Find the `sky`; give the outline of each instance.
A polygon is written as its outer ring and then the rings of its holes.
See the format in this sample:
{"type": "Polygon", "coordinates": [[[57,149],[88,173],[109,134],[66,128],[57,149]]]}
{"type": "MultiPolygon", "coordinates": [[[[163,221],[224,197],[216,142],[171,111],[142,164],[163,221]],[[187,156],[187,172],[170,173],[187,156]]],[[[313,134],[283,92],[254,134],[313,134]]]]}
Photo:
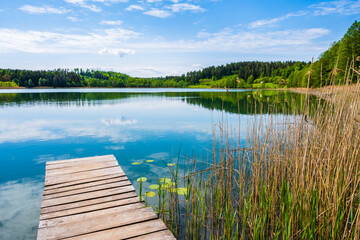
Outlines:
{"type": "Polygon", "coordinates": [[[242,61],[284,61],[291,60],[310,61],[313,56],[315,59],[335,41],[339,40],[355,20],[360,20],[360,0],[319,1],[311,0],[296,1],[276,0],[245,1],[241,0],[37,0],[33,1],[19,0],[12,1],[0,0],[0,68],[43,70],[62,68],[71,69],[78,68],[122,72],[134,77],[152,77],[178,75],[210,66],[242,61]]]}

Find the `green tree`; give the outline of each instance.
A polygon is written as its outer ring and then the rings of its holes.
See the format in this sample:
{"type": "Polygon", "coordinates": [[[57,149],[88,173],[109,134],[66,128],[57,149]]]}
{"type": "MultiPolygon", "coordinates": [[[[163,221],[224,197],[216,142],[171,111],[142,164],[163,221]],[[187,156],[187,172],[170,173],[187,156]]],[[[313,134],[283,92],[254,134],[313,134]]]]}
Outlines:
{"type": "Polygon", "coordinates": [[[252,75],[250,75],[247,80],[247,84],[253,84],[254,80],[254,76],[252,75]]]}

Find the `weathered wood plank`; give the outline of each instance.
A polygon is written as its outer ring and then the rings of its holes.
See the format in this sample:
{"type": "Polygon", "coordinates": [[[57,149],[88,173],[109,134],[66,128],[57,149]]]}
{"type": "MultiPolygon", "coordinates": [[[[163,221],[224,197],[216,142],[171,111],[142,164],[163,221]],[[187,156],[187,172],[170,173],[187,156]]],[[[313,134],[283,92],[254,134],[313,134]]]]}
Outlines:
{"type": "Polygon", "coordinates": [[[68,168],[76,166],[85,166],[89,164],[100,164],[106,162],[117,162],[116,158],[114,157],[107,157],[105,158],[101,158],[93,159],[89,158],[89,160],[80,161],[76,162],[66,162],[55,164],[46,164],[45,169],[47,170],[45,171],[58,170],[68,168]]]}
{"type": "Polygon", "coordinates": [[[73,181],[63,183],[55,184],[57,185],[44,186],[44,190],[48,190],[66,187],[79,185],[87,183],[91,183],[104,180],[113,178],[118,177],[126,177],[125,173],[118,173],[114,174],[110,174],[102,176],[89,178],[73,181]]]}
{"type": "Polygon", "coordinates": [[[67,238],[78,239],[175,239],[162,221],[158,218],[151,208],[146,207],[140,202],[134,188],[119,165],[116,159],[113,155],[108,155],[89,158],[83,158],[50,162],[46,163],[46,170],[45,181],[39,227],[38,230],[38,239],[63,239],[67,238]]]}
{"type": "Polygon", "coordinates": [[[59,188],[52,189],[46,190],[46,188],[43,192],[44,197],[45,196],[47,195],[54,194],[58,193],[71,191],[81,189],[85,189],[91,187],[100,186],[105,184],[116,183],[126,181],[128,181],[128,178],[125,176],[121,177],[118,177],[102,180],[91,182],[84,183],[70,186],[59,188]]]}
{"type": "Polygon", "coordinates": [[[110,189],[102,190],[94,192],[75,195],[69,196],[53,199],[46,199],[42,201],[42,203],[41,208],[46,207],[60,205],[62,204],[75,202],[93,199],[101,197],[119,194],[129,192],[134,192],[135,190],[133,186],[131,185],[132,186],[127,186],[110,189]]]}
{"type": "Polygon", "coordinates": [[[94,205],[102,203],[114,201],[124,199],[132,198],[137,196],[136,192],[132,192],[124,193],[120,194],[102,197],[93,199],[87,200],[71,203],[46,207],[42,208],[41,210],[41,214],[51,213],[52,212],[61,211],[78,208],[88,206],[94,205]]]}
{"type": "Polygon", "coordinates": [[[158,231],[166,230],[167,228],[161,219],[152,220],[138,223],[135,224],[102,231],[83,235],[69,238],[69,239],[74,240],[105,240],[103,239],[112,240],[116,240],[127,239],[136,236],[140,236],[158,231]]]}
{"type": "Polygon", "coordinates": [[[137,196],[135,197],[107,202],[104,202],[93,205],[76,208],[66,210],[47,213],[42,213],[40,216],[40,220],[44,220],[48,219],[61,217],[78,214],[94,211],[115,207],[139,203],[139,199],[137,196]]]}
{"type": "Polygon", "coordinates": [[[115,160],[111,160],[109,161],[97,162],[85,164],[77,165],[79,164],[74,164],[66,167],[60,168],[53,168],[55,166],[51,165],[49,167],[53,167],[49,169],[47,167],[46,172],[46,176],[51,176],[79,172],[88,171],[96,169],[106,168],[107,167],[118,166],[118,162],[115,160]]]}
{"type": "Polygon", "coordinates": [[[46,162],[46,165],[52,165],[63,164],[67,164],[75,162],[81,163],[85,162],[94,161],[102,161],[106,159],[117,159],[113,156],[115,155],[105,155],[103,156],[87,157],[83,158],[79,158],[66,160],[62,160],[50,161],[46,162]]]}
{"type": "Polygon", "coordinates": [[[161,231],[144,235],[137,237],[130,238],[128,239],[135,240],[160,240],[158,239],[165,240],[174,240],[176,239],[173,235],[169,230],[165,230],[161,231]]]}
{"type": "MultiPolygon", "coordinates": [[[[84,214],[76,215],[71,219],[60,219],[40,221],[39,229],[38,234],[38,239],[54,239],[67,238],[109,229],[122,226],[136,223],[148,220],[152,220],[157,218],[157,217],[151,208],[139,208],[134,211],[134,208],[128,211],[124,211],[120,207],[117,212],[114,209],[98,211],[84,214]]],[[[69,218],[72,216],[64,217],[65,218],[69,218]]]]}
{"type": "Polygon", "coordinates": [[[58,176],[50,177],[46,177],[45,180],[45,186],[52,185],[69,182],[80,180],[87,179],[94,177],[106,176],[106,175],[110,174],[114,174],[118,173],[119,174],[124,173],[120,167],[116,166],[116,167],[109,168],[96,170],[90,171],[92,172],[80,173],[69,174],[58,176]]]}
{"type": "Polygon", "coordinates": [[[96,186],[92,187],[84,188],[79,189],[65,192],[57,193],[43,196],[43,200],[50,199],[52,199],[62,197],[70,196],[83,193],[88,193],[97,191],[102,190],[110,189],[115,188],[132,185],[131,184],[130,181],[121,181],[123,182],[118,182],[100,185],[101,186],[96,186]]]}

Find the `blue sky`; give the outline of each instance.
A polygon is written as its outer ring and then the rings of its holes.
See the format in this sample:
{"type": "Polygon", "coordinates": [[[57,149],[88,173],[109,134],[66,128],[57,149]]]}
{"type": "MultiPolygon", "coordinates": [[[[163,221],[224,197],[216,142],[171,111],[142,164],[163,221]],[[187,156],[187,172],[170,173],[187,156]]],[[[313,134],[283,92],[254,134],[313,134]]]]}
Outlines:
{"type": "Polygon", "coordinates": [[[110,70],[126,73],[132,76],[143,77],[177,75],[208,66],[248,60],[271,61],[301,60],[310,61],[313,55],[316,59],[320,53],[327,49],[333,41],[339,40],[354,21],[360,19],[360,1],[341,0],[337,1],[301,1],[269,0],[253,1],[231,0],[45,0],[27,1],[23,0],[9,1],[2,0],[0,7],[0,68],[40,69],[75,68],[110,70]]]}

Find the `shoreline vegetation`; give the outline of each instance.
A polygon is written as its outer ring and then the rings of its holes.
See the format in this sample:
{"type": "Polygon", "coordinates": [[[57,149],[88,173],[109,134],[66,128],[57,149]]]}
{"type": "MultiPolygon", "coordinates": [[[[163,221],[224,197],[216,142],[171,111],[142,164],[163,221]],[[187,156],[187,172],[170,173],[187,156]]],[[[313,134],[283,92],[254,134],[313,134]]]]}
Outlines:
{"type": "MultiPolygon", "coordinates": [[[[284,62],[269,62],[249,61],[226,64],[226,65],[206,67],[201,70],[189,72],[180,76],[172,76],[152,78],[137,78],[121,73],[109,71],[85,70],[77,68],[71,70],[67,69],[45,70],[34,71],[30,70],[8,69],[0,69],[0,88],[27,87],[25,88],[42,87],[66,88],[79,87],[149,88],[222,88],[269,89],[304,88],[308,87],[315,88],[330,85],[331,80],[335,79],[335,85],[341,85],[345,84],[346,74],[350,68],[354,72],[360,72],[360,22],[355,21],[345,34],[341,40],[334,42],[330,48],[320,55],[318,60],[314,62],[288,61],[284,62]]],[[[356,77],[352,80],[356,83],[356,77]]]]}
{"type": "MultiPolygon", "coordinates": [[[[240,132],[235,131],[223,121],[214,125],[212,146],[208,149],[207,160],[198,160],[195,156],[187,158],[185,171],[179,172],[179,163],[169,166],[169,178],[161,178],[155,188],[150,188],[153,196],[157,196],[159,203],[152,206],[178,239],[359,239],[360,235],[360,84],[358,76],[352,74],[349,68],[344,86],[339,87],[335,85],[335,76],[331,80],[330,86],[314,91],[309,88],[297,90],[306,94],[301,108],[293,108],[282,104],[283,112],[279,117],[276,104],[266,105],[254,98],[248,105],[249,110],[254,108],[260,111],[249,124],[245,143],[241,141],[240,132]],[[315,94],[321,97],[330,93],[326,100],[320,98],[310,102],[309,94],[315,94]],[[353,78],[358,79],[354,85],[353,78]]],[[[239,122],[239,129],[244,123],[239,122]]]]}

